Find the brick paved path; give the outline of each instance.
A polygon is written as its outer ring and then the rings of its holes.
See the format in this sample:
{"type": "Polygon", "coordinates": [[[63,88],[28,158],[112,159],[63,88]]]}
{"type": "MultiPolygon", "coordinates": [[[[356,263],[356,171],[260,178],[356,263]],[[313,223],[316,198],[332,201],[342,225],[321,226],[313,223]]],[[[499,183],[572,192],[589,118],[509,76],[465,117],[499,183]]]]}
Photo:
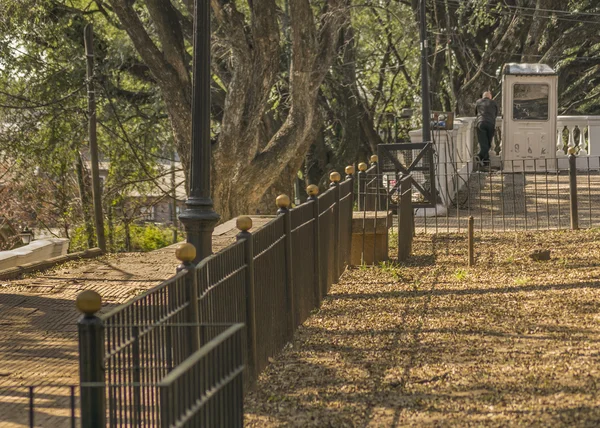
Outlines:
{"type": "MultiPolygon", "coordinates": [[[[75,298],[80,291],[88,289],[97,291],[103,297],[103,311],[117,304],[121,304],[173,275],[179,262],[175,257],[175,245],[148,253],[127,253],[107,255],[96,259],[70,262],[49,271],[22,279],[0,281],[0,427],[23,427],[28,418],[28,386],[36,385],[34,392],[36,399],[36,426],[53,427],[69,426],[68,415],[70,388],[63,385],[78,385],[77,319],[80,315],[75,306],[75,298]]],[[[238,231],[231,221],[216,228],[213,243],[213,251],[218,251],[233,242],[238,231]]],[[[253,218],[255,230],[266,223],[270,218],[253,218]]]]}

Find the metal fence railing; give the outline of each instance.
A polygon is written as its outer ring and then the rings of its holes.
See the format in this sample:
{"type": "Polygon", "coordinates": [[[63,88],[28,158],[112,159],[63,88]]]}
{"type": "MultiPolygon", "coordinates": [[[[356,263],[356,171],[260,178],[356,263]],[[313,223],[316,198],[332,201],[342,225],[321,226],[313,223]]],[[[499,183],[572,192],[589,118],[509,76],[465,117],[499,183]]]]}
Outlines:
{"type": "Polygon", "coordinates": [[[80,407],[79,398],[79,385],[49,384],[40,383],[36,385],[0,385],[0,427],[55,427],[74,428],[79,426],[80,407]]]}
{"type": "Polygon", "coordinates": [[[417,233],[466,233],[470,216],[474,217],[474,231],[501,232],[527,230],[562,229],[585,227],[590,228],[600,226],[600,157],[571,157],[563,159],[544,159],[532,161],[503,161],[498,168],[479,168],[475,162],[451,163],[441,164],[438,169],[441,173],[436,178],[440,190],[438,204],[434,207],[414,211],[417,233]]]}
{"type": "Polygon", "coordinates": [[[243,380],[242,376],[244,368],[243,353],[243,324],[234,324],[206,343],[172,371],[158,383],[160,401],[156,408],[160,410],[160,428],[191,427],[243,427],[243,380]]]}
{"type": "Polygon", "coordinates": [[[256,231],[251,231],[251,220],[247,217],[238,218],[239,234],[235,243],[193,266],[188,256],[179,274],[100,317],[94,315],[100,308],[99,295],[79,295],[78,304],[84,315],[79,323],[82,426],[236,426],[242,426],[242,386],[251,384],[292,337],[295,330],[318,304],[347,266],[350,252],[354,181],[350,174],[341,184],[339,173],[332,173],[332,187],[318,197],[313,189],[307,202],[293,209],[289,209],[289,198],[278,198],[278,216],[256,231]],[[233,327],[224,332],[223,325],[245,324],[245,329],[233,327]]]}

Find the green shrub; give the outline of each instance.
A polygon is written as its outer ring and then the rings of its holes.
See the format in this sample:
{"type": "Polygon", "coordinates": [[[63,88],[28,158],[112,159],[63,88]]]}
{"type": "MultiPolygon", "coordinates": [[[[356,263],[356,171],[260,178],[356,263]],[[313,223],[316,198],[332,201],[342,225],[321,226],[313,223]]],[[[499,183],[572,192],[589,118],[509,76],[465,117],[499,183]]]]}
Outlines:
{"type": "MultiPolygon", "coordinates": [[[[150,223],[145,224],[134,224],[130,225],[131,251],[138,252],[138,251],[145,252],[156,250],[172,244],[172,237],[173,231],[172,227],[160,226],[150,223]]],[[[71,231],[70,238],[70,252],[82,251],[87,249],[87,238],[84,226],[79,226],[71,231]]],[[[114,242],[112,247],[108,249],[111,252],[122,252],[127,251],[125,243],[125,227],[121,224],[117,224],[114,229],[114,242]]],[[[109,244],[108,229],[106,229],[106,235],[107,245],[109,244]]],[[[183,238],[183,234],[179,233],[178,235],[180,242],[183,238]]]]}

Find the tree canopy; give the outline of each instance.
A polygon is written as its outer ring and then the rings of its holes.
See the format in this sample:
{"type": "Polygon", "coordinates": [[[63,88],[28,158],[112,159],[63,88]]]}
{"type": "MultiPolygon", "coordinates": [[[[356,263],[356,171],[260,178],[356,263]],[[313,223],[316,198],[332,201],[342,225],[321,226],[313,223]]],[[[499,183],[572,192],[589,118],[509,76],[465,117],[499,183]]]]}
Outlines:
{"type": "MultiPolygon", "coordinates": [[[[303,184],[323,182],[329,171],[366,158],[380,143],[406,138],[408,130],[418,126],[420,119],[398,121],[401,108],[420,108],[418,0],[212,0],[212,191],[216,210],[225,219],[241,214],[272,209],[274,192],[290,193],[298,176],[303,184]]],[[[191,119],[193,0],[0,0],[0,138],[4,168],[20,179],[23,192],[35,192],[40,171],[54,183],[62,183],[63,204],[55,191],[43,192],[49,201],[39,198],[66,231],[86,218],[86,171],[81,171],[81,153],[85,159],[87,110],[83,29],[87,23],[94,22],[96,59],[95,85],[98,101],[99,143],[103,156],[112,165],[104,188],[105,210],[122,204],[130,188],[155,185],[163,163],[180,158],[184,172],[188,172],[191,119]]],[[[429,59],[433,108],[469,115],[474,102],[485,89],[500,90],[499,69],[506,62],[543,62],[555,67],[559,74],[560,112],[567,114],[597,114],[600,110],[598,79],[600,62],[600,6],[593,0],[496,0],[492,1],[426,0],[430,54],[429,59]]]]}

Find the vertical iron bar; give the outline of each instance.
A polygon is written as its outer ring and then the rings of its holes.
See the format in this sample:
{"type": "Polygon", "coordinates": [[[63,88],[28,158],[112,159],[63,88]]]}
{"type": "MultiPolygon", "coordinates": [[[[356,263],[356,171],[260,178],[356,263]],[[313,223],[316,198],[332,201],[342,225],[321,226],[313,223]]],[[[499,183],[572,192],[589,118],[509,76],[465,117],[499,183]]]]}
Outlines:
{"type": "Polygon", "coordinates": [[[517,225],[517,221],[516,202],[516,185],[515,178],[516,174],[514,168],[514,160],[511,160],[511,167],[510,171],[511,171],[512,186],[513,200],[513,209],[514,227],[515,233],[518,229],[517,225]]]}
{"type": "Polygon", "coordinates": [[[500,172],[501,182],[501,214],[502,218],[503,232],[506,232],[506,228],[505,209],[504,186],[504,184],[505,176],[503,168],[500,172]]]}
{"type": "Polygon", "coordinates": [[[70,397],[71,417],[71,428],[75,428],[76,426],[76,421],[75,404],[76,406],[75,399],[75,386],[71,384],[70,389],[70,397]]]}
{"type": "Polygon", "coordinates": [[[459,164],[455,161],[454,168],[455,173],[454,180],[454,190],[455,196],[456,214],[458,233],[461,231],[460,220],[459,210],[460,206],[459,181],[460,177],[458,172],[459,170],[459,164]]]}
{"type": "Polygon", "coordinates": [[[588,197],[589,217],[589,228],[593,228],[592,219],[592,199],[591,188],[590,167],[589,156],[586,158],[587,162],[587,168],[588,188],[588,197]]]}
{"type": "Polygon", "coordinates": [[[527,199],[526,184],[527,186],[526,173],[525,160],[522,160],[523,170],[523,194],[524,204],[525,224],[525,230],[529,229],[528,228],[527,209],[527,199]]]}
{"type": "Polygon", "coordinates": [[[489,174],[490,196],[490,213],[492,232],[494,232],[494,225],[493,196],[493,178],[492,173],[490,167],[489,174]]]}
{"type": "Polygon", "coordinates": [[[538,198],[537,177],[537,162],[534,158],[533,162],[534,170],[534,192],[536,220],[536,230],[539,230],[539,224],[538,203],[538,198]]]}
{"type": "Polygon", "coordinates": [[[29,386],[29,416],[30,428],[34,428],[34,386],[29,386]]]}
{"type": "MultiPolygon", "coordinates": [[[[374,217],[373,224],[373,263],[374,267],[377,261],[378,260],[376,251],[377,245],[377,220],[378,214],[377,205],[375,205],[374,217]]],[[[377,176],[376,175],[375,179],[376,183],[378,180],[377,176]]]]}
{"type": "Polygon", "coordinates": [[[544,159],[545,163],[545,167],[544,172],[545,170],[546,191],[546,201],[547,221],[547,228],[549,231],[550,227],[550,215],[549,194],[549,186],[548,181],[549,183],[548,170],[548,159],[544,159]]]}
{"type": "Polygon", "coordinates": [[[133,404],[134,408],[133,417],[133,426],[141,425],[141,390],[140,385],[141,381],[140,376],[140,367],[141,363],[140,356],[140,344],[139,327],[135,324],[132,328],[132,364],[133,396],[133,404]]]}
{"type": "Polygon", "coordinates": [[[470,161],[468,161],[467,164],[467,211],[468,217],[471,217],[471,177],[472,167],[468,167],[470,166],[468,165],[470,161]]]}
{"type": "Polygon", "coordinates": [[[448,164],[446,161],[444,164],[444,170],[445,174],[444,179],[445,184],[447,201],[446,202],[447,206],[445,207],[446,209],[446,230],[447,234],[449,234],[449,213],[450,207],[449,202],[450,202],[449,198],[448,179],[448,174],[447,167],[448,169],[448,164]]]}
{"type": "Polygon", "coordinates": [[[257,337],[256,326],[256,297],[254,277],[254,254],[253,235],[248,231],[252,225],[251,220],[248,216],[248,220],[244,225],[238,217],[238,227],[241,231],[237,236],[237,241],[244,240],[244,255],[246,267],[245,273],[246,307],[246,322],[247,346],[249,350],[247,365],[248,377],[252,383],[256,380],[258,372],[257,369],[257,345],[256,341],[257,337]]]}
{"type": "Polygon", "coordinates": [[[561,222],[562,222],[561,215],[561,202],[560,181],[560,175],[559,162],[557,158],[556,160],[556,187],[557,191],[558,211],[558,219],[559,229],[563,228],[562,227],[561,222]]]}
{"type": "Polygon", "coordinates": [[[340,195],[339,180],[341,179],[340,174],[336,172],[333,172],[329,175],[332,180],[330,187],[334,189],[334,207],[332,215],[333,225],[333,234],[334,238],[333,251],[333,283],[337,284],[340,276],[339,268],[340,264],[340,223],[341,219],[340,200],[340,195]]]}
{"type": "Polygon", "coordinates": [[[469,267],[471,267],[475,265],[474,251],[474,220],[473,216],[469,216],[468,221],[468,263],[469,267]]]}
{"type": "Polygon", "coordinates": [[[323,284],[322,286],[321,263],[320,253],[321,249],[320,224],[319,217],[320,213],[319,202],[317,195],[318,189],[316,185],[314,188],[309,189],[309,195],[308,200],[313,202],[313,235],[314,247],[313,256],[314,284],[315,301],[317,307],[321,307],[323,284]]]}
{"type": "Polygon", "coordinates": [[[83,291],[77,298],[78,309],[85,314],[78,321],[79,353],[80,378],[81,424],[82,428],[100,428],[105,426],[105,395],[104,384],[104,326],[102,320],[94,314],[101,308],[101,299],[97,293],[90,291],[83,291]]]}
{"type": "Polygon", "coordinates": [[[360,169],[358,173],[358,211],[366,211],[366,181],[367,175],[365,169],[367,164],[361,163],[359,166],[360,169]]]}
{"type": "Polygon", "coordinates": [[[287,337],[291,339],[296,326],[295,313],[293,276],[292,267],[292,247],[291,224],[291,217],[288,203],[285,207],[283,204],[279,205],[278,215],[283,217],[285,238],[284,242],[285,264],[286,292],[286,309],[288,313],[287,325],[288,333],[287,337]]]}
{"type": "Polygon", "coordinates": [[[570,208],[571,230],[579,230],[578,217],[578,211],[577,188],[576,156],[572,153],[572,149],[568,149],[571,151],[568,156],[569,164],[569,179],[570,201],[570,208]]]}

